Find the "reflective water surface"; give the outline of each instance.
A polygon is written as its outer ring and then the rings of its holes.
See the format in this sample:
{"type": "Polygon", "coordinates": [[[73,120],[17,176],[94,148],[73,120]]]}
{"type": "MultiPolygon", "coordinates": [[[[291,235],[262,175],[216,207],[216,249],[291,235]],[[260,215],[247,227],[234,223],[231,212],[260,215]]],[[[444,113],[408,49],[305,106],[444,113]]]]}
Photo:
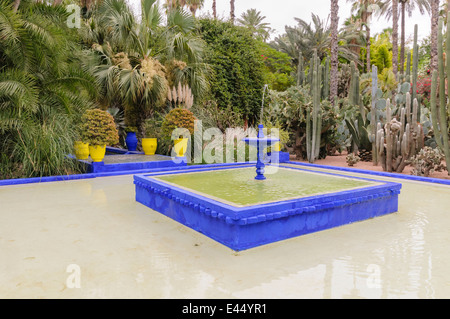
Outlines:
{"type": "Polygon", "coordinates": [[[268,169],[266,175],[266,180],[255,180],[256,173],[254,167],[247,167],[243,168],[215,170],[154,176],[152,177],[182,188],[189,190],[220,201],[230,203],[233,205],[253,205],[263,203],[317,195],[327,193],[331,193],[376,185],[376,183],[365,180],[355,179],[328,174],[320,174],[314,172],[282,167],[277,167],[277,169],[268,169]]]}
{"type": "Polygon", "coordinates": [[[132,175],[49,183],[8,186],[0,188],[0,298],[450,298],[450,253],[450,186],[397,180],[403,184],[397,213],[275,243],[241,252],[236,252],[135,202],[132,175]]]}

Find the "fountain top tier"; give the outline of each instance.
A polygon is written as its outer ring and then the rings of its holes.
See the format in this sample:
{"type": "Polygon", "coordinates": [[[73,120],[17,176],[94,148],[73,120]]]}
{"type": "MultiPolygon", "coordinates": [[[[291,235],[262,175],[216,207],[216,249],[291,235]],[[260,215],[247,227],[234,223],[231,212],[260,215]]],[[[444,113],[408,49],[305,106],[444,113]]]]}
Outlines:
{"type": "Polygon", "coordinates": [[[263,124],[259,124],[258,129],[258,134],[256,138],[252,137],[245,138],[242,140],[248,144],[248,145],[253,146],[257,148],[257,155],[256,172],[257,174],[255,178],[257,180],[265,180],[266,178],[264,175],[264,169],[265,165],[262,159],[263,157],[263,153],[264,149],[277,142],[279,142],[279,138],[265,137],[263,131],[264,127],[263,124]]]}

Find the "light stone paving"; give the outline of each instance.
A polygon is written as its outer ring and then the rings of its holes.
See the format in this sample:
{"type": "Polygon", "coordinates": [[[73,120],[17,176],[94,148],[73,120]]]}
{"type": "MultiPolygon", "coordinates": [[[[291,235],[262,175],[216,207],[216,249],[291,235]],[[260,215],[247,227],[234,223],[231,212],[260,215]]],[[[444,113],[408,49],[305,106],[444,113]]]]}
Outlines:
{"type": "Polygon", "coordinates": [[[399,198],[399,212],[384,216],[239,252],[235,252],[213,240],[151,210],[135,201],[132,175],[91,179],[0,187],[0,298],[450,298],[450,292],[450,186],[381,178],[376,179],[400,182],[404,185],[399,198]]]}

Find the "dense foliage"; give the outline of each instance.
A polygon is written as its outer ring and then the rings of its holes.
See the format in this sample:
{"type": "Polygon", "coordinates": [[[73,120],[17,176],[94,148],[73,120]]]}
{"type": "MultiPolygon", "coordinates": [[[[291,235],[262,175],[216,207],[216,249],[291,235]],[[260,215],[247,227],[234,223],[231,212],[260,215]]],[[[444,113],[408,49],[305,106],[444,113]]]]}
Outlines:
{"type": "Polygon", "coordinates": [[[9,1],[1,0],[0,5],[0,148],[0,178],[39,176],[57,174],[66,174],[77,170],[77,164],[66,157],[72,152],[74,141],[78,139],[77,127],[81,116],[85,109],[93,105],[93,96],[95,88],[93,79],[80,68],[81,53],[76,32],[68,28],[66,22],[68,15],[63,7],[22,1],[19,11],[14,12],[9,1]]]}
{"type": "Polygon", "coordinates": [[[233,110],[242,114],[248,120],[250,124],[254,123],[259,116],[259,112],[262,98],[262,92],[264,85],[264,65],[258,50],[257,40],[253,38],[251,32],[243,27],[235,26],[231,23],[218,20],[204,19],[199,19],[201,37],[207,44],[207,54],[205,60],[211,67],[214,72],[210,85],[211,89],[211,99],[215,100],[220,108],[226,108],[231,106],[233,110]]]}
{"type": "MultiPolygon", "coordinates": [[[[370,15],[367,1],[353,1],[351,16],[340,30],[328,23],[336,20],[336,12],[331,11],[330,20],[311,14],[311,22],[296,18],[296,26],[286,26],[285,32],[270,41],[271,28],[257,9],[249,9],[238,19],[219,19],[205,16],[197,18],[194,13],[203,5],[203,1],[170,1],[140,0],[140,10],[134,10],[126,0],[82,1],[81,26],[70,29],[65,3],[79,3],[75,0],[57,1],[52,5],[31,0],[0,0],[0,178],[8,178],[68,174],[80,171],[77,162],[71,159],[74,142],[80,140],[94,144],[124,144],[125,130],[133,127],[139,137],[158,137],[158,154],[168,154],[174,142],[170,139],[173,129],[184,127],[193,133],[195,119],[200,119],[199,129],[216,128],[225,135],[232,128],[242,136],[254,131],[264,109],[263,123],[268,128],[280,128],[284,145],[300,159],[306,159],[309,118],[320,116],[320,124],[314,134],[319,136],[315,150],[321,149],[315,158],[324,157],[336,150],[351,152],[350,161],[360,156],[362,162],[371,157],[378,133],[390,119],[395,122],[402,118],[401,107],[412,112],[411,102],[417,97],[419,103],[416,121],[420,130],[415,136],[424,136],[425,144],[437,148],[441,139],[436,139],[430,118],[431,74],[438,50],[432,34],[419,44],[415,40],[412,45],[401,40],[400,49],[392,43],[397,34],[388,28],[379,34],[370,34],[370,15]],[[406,103],[409,92],[412,100],[406,103]],[[393,106],[388,109],[388,98],[393,106]]],[[[391,1],[369,1],[379,5],[381,14],[392,15],[391,1]]],[[[398,2],[408,10],[424,0],[398,2]]],[[[425,158],[439,152],[427,149],[425,153],[416,153],[425,158]]],[[[449,122],[444,111],[442,121],[449,122]]]]}
{"type": "MultiPolygon", "coordinates": [[[[306,146],[305,142],[306,136],[306,122],[307,114],[312,112],[312,97],[310,93],[309,87],[292,86],[283,92],[271,91],[268,97],[268,106],[265,111],[265,117],[268,122],[273,123],[279,123],[282,129],[290,132],[290,140],[288,143],[293,149],[298,158],[306,158],[306,146]]],[[[327,156],[329,149],[334,147],[336,143],[336,138],[337,116],[334,109],[331,106],[328,100],[322,100],[320,106],[324,115],[322,119],[323,123],[322,134],[322,140],[320,153],[320,157],[323,158],[327,156]]]]}

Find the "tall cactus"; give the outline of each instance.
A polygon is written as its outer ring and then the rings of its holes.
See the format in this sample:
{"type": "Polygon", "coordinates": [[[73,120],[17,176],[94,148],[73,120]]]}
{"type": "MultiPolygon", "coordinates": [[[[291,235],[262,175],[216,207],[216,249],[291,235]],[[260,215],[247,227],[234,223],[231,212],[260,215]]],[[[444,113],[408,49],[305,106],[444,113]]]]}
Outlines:
{"type": "Polygon", "coordinates": [[[378,98],[378,73],[377,66],[372,65],[372,92],[371,97],[372,95],[371,108],[371,120],[370,118],[371,126],[371,133],[369,136],[369,138],[372,143],[372,158],[374,166],[378,165],[378,155],[376,143],[377,128],[376,111],[376,106],[378,98]]]}
{"type": "Polygon", "coordinates": [[[302,86],[304,82],[305,78],[305,74],[303,66],[303,59],[302,52],[299,52],[298,64],[297,69],[297,84],[298,86],[302,86]]]}
{"type": "Polygon", "coordinates": [[[330,91],[330,59],[328,56],[325,61],[325,63],[323,75],[323,80],[322,95],[322,99],[329,99],[330,91]]]}
{"type": "Polygon", "coordinates": [[[317,56],[317,53],[315,49],[314,48],[312,58],[310,59],[310,63],[307,78],[307,80],[310,86],[310,91],[312,95],[313,81],[313,77],[315,61],[317,56]]]}
{"type": "MultiPolygon", "coordinates": [[[[447,75],[447,79],[450,72],[450,49],[449,45],[446,46],[447,68],[446,72],[444,71],[443,50],[443,38],[442,31],[443,23],[442,19],[439,19],[438,30],[438,71],[434,69],[432,76],[431,95],[431,99],[430,103],[432,120],[433,129],[436,142],[440,149],[444,151],[447,167],[448,169],[450,166],[450,154],[448,130],[447,119],[446,101],[445,90],[445,72],[447,75]],[[437,100],[436,96],[437,94],[438,76],[439,78],[439,107],[437,104],[437,100]]],[[[450,43],[450,32],[447,31],[447,43],[450,43]]],[[[449,15],[447,22],[447,24],[450,20],[450,16],[449,15]]],[[[449,88],[450,90],[450,83],[448,83],[449,88]]]]}
{"type": "Polygon", "coordinates": [[[409,50],[407,56],[406,73],[404,81],[410,83],[411,81],[411,53],[409,50]]]}
{"type": "Polygon", "coordinates": [[[312,103],[312,107],[311,111],[307,110],[306,123],[306,134],[307,154],[307,158],[310,163],[312,163],[319,157],[321,138],[322,123],[321,112],[321,102],[322,80],[322,74],[324,71],[324,67],[320,63],[318,57],[314,56],[310,67],[311,81],[312,103]]]}
{"type": "Polygon", "coordinates": [[[349,87],[348,92],[348,103],[352,106],[359,106],[359,112],[360,116],[357,114],[352,114],[351,119],[346,119],[347,126],[352,133],[352,146],[354,154],[358,154],[359,149],[361,142],[359,137],[364,133],[359,130],[364,130],[361,121],[364,122],[365,116],[364,107],[361,102],[360,92],[359,89],[360,81],[359,72],[354,61],[351,61],[350,66],[350,72],[351,74],[349,87]]]}

